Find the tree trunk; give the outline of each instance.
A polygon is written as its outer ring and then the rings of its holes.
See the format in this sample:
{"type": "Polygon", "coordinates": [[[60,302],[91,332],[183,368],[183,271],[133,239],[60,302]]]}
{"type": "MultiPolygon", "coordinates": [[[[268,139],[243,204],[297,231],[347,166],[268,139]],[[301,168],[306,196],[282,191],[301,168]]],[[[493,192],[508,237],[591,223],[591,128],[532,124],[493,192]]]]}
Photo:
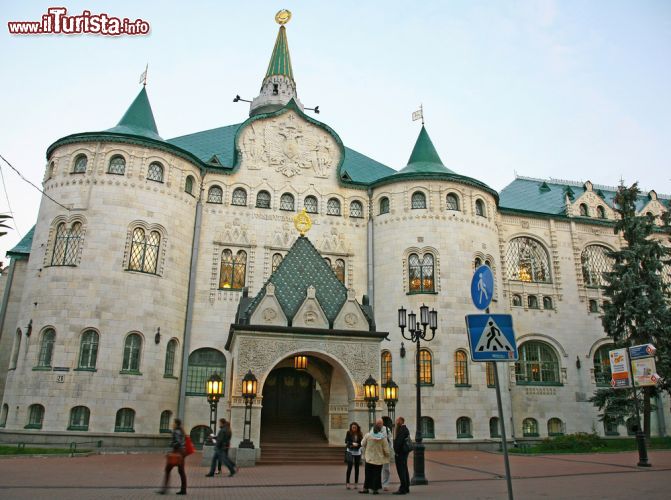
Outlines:
{"type": "Polygon", "coordinates": [[[646,386],[643,390],[643,394],[644,398],[643,403],[643,429],[646,437],[649,438],[651,430],[650,428],[651,420],[651,401],[650,388],[646,386]]]}

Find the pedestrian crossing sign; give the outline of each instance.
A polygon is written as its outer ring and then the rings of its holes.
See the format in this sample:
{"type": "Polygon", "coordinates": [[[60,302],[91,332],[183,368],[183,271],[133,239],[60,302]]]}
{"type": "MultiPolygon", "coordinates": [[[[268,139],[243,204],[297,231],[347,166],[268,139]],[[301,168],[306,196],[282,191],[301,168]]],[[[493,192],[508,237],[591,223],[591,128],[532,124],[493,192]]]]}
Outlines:
{"type": "Polygon", "coordinates": [[[465,316],[472,360],[476,362],[497,361],[517,361],[519,357],[513,328],[511,315],[503,314],[474,314],[465,316]]]}

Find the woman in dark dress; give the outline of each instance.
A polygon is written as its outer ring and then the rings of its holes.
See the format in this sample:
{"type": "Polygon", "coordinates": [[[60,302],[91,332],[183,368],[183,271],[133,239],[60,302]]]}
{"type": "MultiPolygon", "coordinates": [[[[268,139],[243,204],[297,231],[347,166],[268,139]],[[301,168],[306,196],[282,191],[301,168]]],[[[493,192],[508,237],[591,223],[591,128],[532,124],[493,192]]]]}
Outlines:
{"type": "Polygon", "coordinates": [[[361,443],[363,436],[358,423],[352,422],[346,434],[346,448],[347,456],[346,488],[351,490],[350,481],[352,468],[354,467],[354,475],[355,481],[354,485],[355,489],[358,489],[359,472],[361,459],[361,443]]]}

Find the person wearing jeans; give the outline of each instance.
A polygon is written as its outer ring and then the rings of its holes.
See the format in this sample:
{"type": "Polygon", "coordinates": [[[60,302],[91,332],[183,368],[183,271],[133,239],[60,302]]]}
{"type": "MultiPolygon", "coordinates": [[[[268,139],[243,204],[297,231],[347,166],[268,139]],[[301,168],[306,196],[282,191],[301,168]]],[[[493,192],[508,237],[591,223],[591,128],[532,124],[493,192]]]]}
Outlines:
{"type": "Polygon", "coordinates": [[[231,434],[230,426],[224,418],[220,418],[219,423],[220,427],[215,440],[214,452],[209,473],[205,476],[210,477],[214,476],[215,469],[218,462],[220,468],[222,463],[229,469],[229,477],[235,476],[236,470],[235,465],[228,456],[228,449],[230,445],[231,434]]]}

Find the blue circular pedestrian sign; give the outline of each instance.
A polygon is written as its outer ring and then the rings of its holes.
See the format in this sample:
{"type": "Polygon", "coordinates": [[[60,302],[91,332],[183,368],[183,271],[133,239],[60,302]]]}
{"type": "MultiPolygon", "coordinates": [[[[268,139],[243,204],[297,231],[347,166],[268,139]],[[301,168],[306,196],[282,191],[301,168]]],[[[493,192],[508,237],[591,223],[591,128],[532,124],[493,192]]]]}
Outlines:
{"type": "Polygon", "coordinates": [[[471,296],[474,306],[481,310],[488,308],[492,300],[494,289],[494,278],[493,273],[490,267],[486,265],[481,265],[475,270],[471,284],[471,296]]]}

